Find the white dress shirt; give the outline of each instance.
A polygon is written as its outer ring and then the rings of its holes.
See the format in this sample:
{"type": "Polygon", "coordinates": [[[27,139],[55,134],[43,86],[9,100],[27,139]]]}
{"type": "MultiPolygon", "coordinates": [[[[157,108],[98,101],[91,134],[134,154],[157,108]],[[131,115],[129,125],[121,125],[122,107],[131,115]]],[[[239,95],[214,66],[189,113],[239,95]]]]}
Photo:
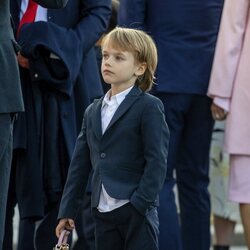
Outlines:
{"type": "MultiPolygon", "coordinates": [[[[43,21],[47,22],[47,9],[42,7],[43,6],[38,5],[37,11],[36,13],[35,22],[38,21],[43,21]]],[[[26,10],[27,9],[29,0],[22,0],[21,6],[20,19],[20,21],[22,17],[26,10]]]]}
{"type": "MultiPolygon", "coordinates": [[[[133,87],[133,86],[111,97],[110,96],[110,90],[108,91],[104,97],[102,105],[101,113],[102,127],[102,133],[104,134],[115,112],[119,106],[133,87]]],[[[99,203],[97,209],[101,212],[108,212],[120,207],[129,202],[129,200],[120,200],[110,197],[106,190],[105,189],[104,185],[102,183],[102,186],[99,203]]]]}

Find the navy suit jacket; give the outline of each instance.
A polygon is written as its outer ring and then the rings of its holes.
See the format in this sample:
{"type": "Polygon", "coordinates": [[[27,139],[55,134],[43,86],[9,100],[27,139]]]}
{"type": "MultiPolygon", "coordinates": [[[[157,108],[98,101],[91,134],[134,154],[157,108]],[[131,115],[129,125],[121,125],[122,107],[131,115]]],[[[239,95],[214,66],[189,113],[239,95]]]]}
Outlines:
{"type": "Polygon", "coordinates": [[[118,199],[129,199],[132,204],[141,214],[145,214],[150,205],[156,204],[158,199],[158,194],[164,182],[167,166],[167,158],[169,135],[168,127],[165,121],[163,105],[159,99],[143,92],[139,88],[134,87],[119,106],[106,130],[102,135],[101,122],[101,108],[103,98],[95,100],[93,104],[89,106],[85,113],[81,132],[78,138],[72,161],[70,166],[62,200],[60,205],[59,218],[75,218],[76,213],[83,196],[88,180],[91,175],[92,207],[98,207],[101,186],[102,182],[109,196],[118,199]]]}
{"type": "MultiPolygon", "coordinates": [[[[27,155],[27,160],[17,163],[25,165],[17,168],[18,173],[17,184],[20,187],[17,192],[21,215],[21,217],[38,217],[43,216],[44,210],[42,161],[37,154],[37,148],[43,136],[40,129],[43,113],[41,108],[42,104],[41,96],[40,92],[41,88],[57,98],[58,104],[58,111],[55,115],[59,120],[59,124],[58,128],[63,136],[62,141],[65,142],[66,150],[65,154],[67,159],[71,158],[77,136],[81,128],[81,123],[84,111],[94,98],[102,96],[103,94],[94,47],[95,43],[106,29],[111,11],[111,0],[70,0],[65,8],[56,10],[52,9],[48,9],[47,16],[48,22],[37,22],[23,25],[19,33],[17,40],[21,47],[21,53],[29,59],[30,63],[30,71],[21,69],[21,80],[26,112],[20,116],[15,126],[14,137],[14,149],[24,149],[27,155]],[[59,60],[50,57],[51,51],[61,59],[59,60]],[[29,175],[29,181],[25,181],[29,175]]],[[[11,12],[16,28],[18,27],[21,0],[11,0],[11,12]]]]}
{"type": "Polygon", "coordinates": [[[146,30],[152,36],[156,43],[158,50],[159,60],[156,78],[157,84],[155,90],[161,92],[202,94],[206,94],[208,85],[211,68],[219,25],[223,4],[223,0],[166,0],[159,1],[151,0],[121,0],[120,3],[118,22],[120,26],[135,27],[146,30]]]}

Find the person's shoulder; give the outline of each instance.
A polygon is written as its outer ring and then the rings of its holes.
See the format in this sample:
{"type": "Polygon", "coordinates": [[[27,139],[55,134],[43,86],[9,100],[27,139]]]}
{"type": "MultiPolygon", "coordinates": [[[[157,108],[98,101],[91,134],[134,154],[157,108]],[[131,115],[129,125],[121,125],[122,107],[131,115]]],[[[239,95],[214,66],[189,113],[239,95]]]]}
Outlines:
{"type": "Polygon", "coordinates": [[[99,102],[102,102],[103,97],[98,98],[94,99],[92,103],[90,104],[89,105],[86,109],[85,111],[85,115],[87,115],[92,112],[95,105],[98,105],[99,102]]]}
{"type": "Polygon", "coordinates": [[[147,103],[158,105],[163,105],[162,101],[157,97],[149,93],[145,92],[143,92],[142,95],[142,97],[146,103],[147,103]]]}

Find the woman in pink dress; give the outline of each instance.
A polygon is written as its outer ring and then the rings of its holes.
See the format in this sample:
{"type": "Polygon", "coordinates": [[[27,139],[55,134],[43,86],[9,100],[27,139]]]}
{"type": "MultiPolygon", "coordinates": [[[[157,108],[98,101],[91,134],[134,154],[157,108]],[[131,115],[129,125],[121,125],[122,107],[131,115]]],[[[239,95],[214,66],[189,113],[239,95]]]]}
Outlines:
{"type": "Polygon", "coordinates": [[[222,120],[226,118],[225,150],[230,154],[230,171],[229,194],[229,199],[240,204],[241,217],[245,233],[245,236],[248,248],[250,249],[250,111],[250,19],[250,0],[225,0],[221,23],[210,81],[208,93],[213,99],[213,103],[211,108],[213,116],[216,120],[222,120]]]}

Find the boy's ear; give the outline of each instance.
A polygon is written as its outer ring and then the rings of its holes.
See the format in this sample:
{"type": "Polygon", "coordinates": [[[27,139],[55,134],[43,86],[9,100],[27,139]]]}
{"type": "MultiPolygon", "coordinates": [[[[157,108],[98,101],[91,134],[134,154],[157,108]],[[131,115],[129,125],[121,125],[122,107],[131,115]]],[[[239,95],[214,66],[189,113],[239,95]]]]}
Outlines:
{"type": "Polygon", "coordinates": [[[135,74],[137,75],[135,76],[139,76],[144,74],[147,66],[146,62],[142,62],[144,63],[140,63],[138,66],[137,70],[135,74]]]}

